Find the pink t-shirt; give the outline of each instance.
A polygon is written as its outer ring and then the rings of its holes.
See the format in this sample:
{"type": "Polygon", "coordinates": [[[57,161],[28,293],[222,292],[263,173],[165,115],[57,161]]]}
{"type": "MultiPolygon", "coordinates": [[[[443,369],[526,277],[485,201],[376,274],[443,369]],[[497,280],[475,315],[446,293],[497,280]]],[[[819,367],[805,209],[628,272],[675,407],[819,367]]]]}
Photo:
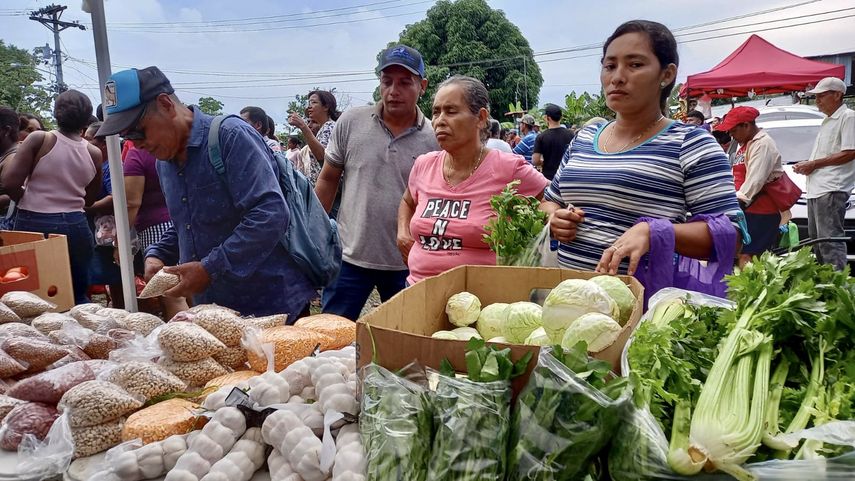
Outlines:
{"type": "Polygon", "coordinates": [[[539,196],[550,182],[520,155],[491,150],[485,157],[478,169],[465,181],[455,186],[448,185],[442,174],[445,151],[427,153],[417,158],[411,171],[408,184],[409,190],[416,204],[416,209],[410,224],[410,230],[415,242],[408,258],[409,276],[407,281],[411,284],[461,265],[495,265],[496,255],[483,240],[487,223],[495,214],[490,205],[491,197],[500,193],[509,182],[519,179],[521,183],[516,188],[521,195],[539,196]]]}

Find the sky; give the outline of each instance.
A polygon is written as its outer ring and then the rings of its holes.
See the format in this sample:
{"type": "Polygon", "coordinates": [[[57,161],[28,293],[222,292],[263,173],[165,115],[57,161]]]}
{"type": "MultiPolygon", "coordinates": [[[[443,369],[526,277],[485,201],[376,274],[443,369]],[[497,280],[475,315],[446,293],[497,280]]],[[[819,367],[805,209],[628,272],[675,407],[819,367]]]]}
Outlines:
{"type": "MultiPolygon", "coordinates": [[[[371,101],[377,81],[374,71],[377,53],[411,24],[423,19],[433,0],[105,0],[112,70],[158,65],[171,80],[181,100],[194,104],[200,97],[211,96],[225,103],[225,112],[237,113],[245,105],[261,106],[275,119],[279,131],[287,113],[288,101],[315,88],[336,88],[341,105],[363,105],[371,101]]],[[[719,0],[712,2],[665,0],[605,0],[597,2],[579,2],[567,0],[487,0],[491,7],[505,12],[530,43],[544,78],[538,104],[553,103],[564,105],[564,96],[571,91],[599,93],[599,45],[623,21],[639,18],[658,21],[671,28],[678,37],[680,60],[678,82],[688,75],[711,69],[755,32],[779,47],[803,56],[855,51],[855,0],[719,0]]],[[[100,101],[92,30],[67,29],[61,34],[65,83],[90,95],[96,105],[100,101]]],[[[43,25],[29,19],[25,12],[60,1],[31,0],[4,0],[0,5],[0,36],[5,42],[28,50],[48,44],[53,48],[53,34],[43,25]]],[[[74,0],[61,18],[88,24],[91,19],[74,0]]]]}

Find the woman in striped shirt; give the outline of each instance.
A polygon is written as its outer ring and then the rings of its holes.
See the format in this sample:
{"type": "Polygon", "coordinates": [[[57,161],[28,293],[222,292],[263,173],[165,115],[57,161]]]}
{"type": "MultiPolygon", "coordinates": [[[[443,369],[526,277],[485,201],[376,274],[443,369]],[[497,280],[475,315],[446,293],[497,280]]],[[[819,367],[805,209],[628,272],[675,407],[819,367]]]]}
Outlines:
{"type": "Polygon", "coordinates": [[[560,241],[559,260],[562,266],[611,274],[636,272],[639,261],[650,249],[650,228],[647,222],[636,223],[640,217],[667,219],[673,222],[677,254],[700,259],[710,258],[713,241],[706,222],[685,223],[689,214],[725,214],[735,221],[741,214],[727,157],[711,135],[704,130],[667,119],[663,114],[677,74],[678,57],[675,39],[669,30],[659,23],[637,20],[622,24],[605,43],[601,74],[601,81],[608,107],[616,113],[616,121],[589,126],[580,131],[566,152],[559,171],[546,191],[542,209],[549,214],[553,237],[560,241]]]}

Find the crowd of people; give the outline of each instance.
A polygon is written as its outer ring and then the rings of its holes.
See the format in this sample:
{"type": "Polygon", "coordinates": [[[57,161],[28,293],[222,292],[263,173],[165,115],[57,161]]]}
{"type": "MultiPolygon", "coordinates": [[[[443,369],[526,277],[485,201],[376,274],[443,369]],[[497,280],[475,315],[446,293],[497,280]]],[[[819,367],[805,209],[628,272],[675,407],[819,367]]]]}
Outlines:
{"type": "MultiPolygon", "coordinates": [[[[260,107],[248,106],[211,129],[214,117],[180,101],[167,77],[156,67],[114,73],[105,87],[105,119],[92,116],[92,103],[84,94],[70,89],[57,97],[54,112],[57,128],[47,133],[38,119],[0,108],[0,175],[7,228],[67,235],[76,302],[86,302],[90,284],[108,284],[118,306],[121,286],[112,243],[100,243],[98,233],[114,210],[105,138],[114,134],[123,138],[123,172],[129,220],[136,233],[137,272],[149,278],[160,269],[180,275],[180,284],[169,291],[163,309],[174,313],[192,303],[214,302],[253,316],[287,312],[291,322],[308,313],[310,303],[321,294],[321,310],[356,320],[374,289],[385,301],[407,286],[462,264],[496,264],[496,256],[483,241],[486,225],[494,215],[489,200],[514,180],[519,193],[540,199],[562,267],[663,279],[673,274],[675,255],[732,266],[773,247],[792,192],[773,140],[756,125],[757,109],[740,106],[710,125],[701,113],[690,112],[685,122],[671,120],[665,104],[677,79],[679,60],[674,35],[660,23],[638,20],[622,24],[604,43],[600,77],[607,105],[615,114],[614,120],[592,119],[576,131],[561,125],[562,108],[547,104],[542,120],[523,114],[518,129],[506,131],[490,115],[489,91],[479,79],[458,75],[446,79],[436,91],[431,112],[422,113],[417,105],[429,84],[421,54],[410,46],[396,45],[380,53],[378,69],[380,99],[375,105],[349,108],[340,114],[332,92],[311,91],[305,112],[292,112],[286,121],[295,131],[284,146],[276,137],[274,120],[260,107]],[[328,286],[315,285],[279,240],[295,220],[280,187],[278,156],[283,156],[312,183],[318,200],[336,223],[342,247],[340,275],[328,286]],[[212,135],[220,151],[211,157],[212,135]],[[721,249],[739,243],[739,252],[721,249]],[[654,253],[667,261],[652,262],[654,253]]],[[[841,102],[845,87],[839,79],[825,79],[812,92],[826,118],[812,156],[794,169],[807,176],[811,236],[842,235],[842,212],[855,183],[855,114],[841,102]]],[[[816,250],[820,259],[843,269],[846,246],[827,242],[816,250]]]]}

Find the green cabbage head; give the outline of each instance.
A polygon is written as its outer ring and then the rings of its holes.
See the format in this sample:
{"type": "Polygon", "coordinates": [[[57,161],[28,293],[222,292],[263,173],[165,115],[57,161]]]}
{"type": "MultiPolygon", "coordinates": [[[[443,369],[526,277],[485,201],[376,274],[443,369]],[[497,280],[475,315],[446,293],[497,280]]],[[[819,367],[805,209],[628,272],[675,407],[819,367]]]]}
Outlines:
{"type": "Polygon", "coordinates": [[[506,310],[507,319],[503,327],[502,333],[509,343],[522,344],[525,340],[533,331],[542,326],[542,309],[540,305],[530,302],[517,302],[509,305],[506,310]]]}
{"type": "Polygon", "coordinates": [[[545,346],[550,344],[550,340],[543,327],[539,327],[528,336],[524,342],[525,345],[545,346]]]}
{"type": "Polygon", "coordinates": [[[462,340],[467,341],[474,337],[474,338],[483,339],[476,329],[469,327],[460,327],[449,331],[456,336],[458,340],[462,340]]]}
{"type": "Polygon", "coordinates": [[[506,321],[506,313],[507,303],[495,303],[486,306],[482,309],[475,326],[483,338],[487,339],[502,336],[502,327],[506,321]]]}
{"type": "Polygon", "coordinates": [[[619,317],[619,309],[615,301],[598,285],[588,280],[576,279],[567,279],[551,290],[544,302],[543,309],[543,326],[553,343],[561,343],[566,329],[577,319],[581,316],[588,313],[602,313],[614,318],[619,317]]]}
{"type": "Polygon", "coordinates": [[[454,340],[458,340],[457,335],[453,332],[445,330],[441,330],[432,334],[431,337],[437,339],[454,340]]]}
{"type": "Polygon", "coordinates": [[[561,342],[562,347],[569,349],[576,345],[579,341],[586,341],[588,352],[599,352],[613,344],[618,337],[622,328],[619,323],[609,316],[601,313],[589,313],[581,316],[573,322],[565,332],[561,342]]]}
{"type": "Polygon", "coordinates": [[[590,281],[595,283],[604,289],[607,293],[616,303],[620,312],[619,317],[615,319],[623,326],[629,319],[635,305],[636,299],[634,295],[627,285],[617,277],[606,275],[591,278],[590,281]]]}
{"type": "Polygon", "coordinates": [[[468,292],[463,292],[452,295],[448,300],[446,307],[446,313],[450,322],[454,325],[460,327],[465,327],[475,323],[479,317],[481,309],[481,302],[476,296],[468,292]]]}

